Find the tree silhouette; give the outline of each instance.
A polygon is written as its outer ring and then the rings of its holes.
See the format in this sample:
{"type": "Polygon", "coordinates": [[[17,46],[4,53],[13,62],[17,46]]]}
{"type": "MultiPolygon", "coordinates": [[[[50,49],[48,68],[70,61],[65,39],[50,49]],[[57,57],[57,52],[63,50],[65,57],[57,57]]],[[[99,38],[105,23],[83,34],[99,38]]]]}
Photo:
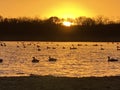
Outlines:
{"type": "Polygon", "coordinates": [[[5,18],[1,16],[0,17],[0,40],[37,40],[54,41],[91,41],[120,41],[120,35],[119,37],[120,29],[120,20],[119,20],[116,22],[102,16],[99,16],[95,18],[85,17],[79,17],[74,20],[69,18],[67,19],[68,21],[76,23],[77,24],[70,26],[72,27],[64,27],[64,26],[60,24],[66,19],[61,19],[55,16],[43,20],[38,18],[29,18],[25,17],[13,18],[5,18]]]}

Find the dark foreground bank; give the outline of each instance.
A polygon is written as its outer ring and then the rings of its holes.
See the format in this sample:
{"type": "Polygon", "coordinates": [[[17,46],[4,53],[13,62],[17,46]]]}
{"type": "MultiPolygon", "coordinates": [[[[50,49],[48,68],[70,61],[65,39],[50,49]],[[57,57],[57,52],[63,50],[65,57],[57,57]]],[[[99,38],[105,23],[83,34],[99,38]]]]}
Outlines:
{"type": "Polygon", "coordinates": [[[95,77],[79,78],[75,78],[61,77],[45,76],[31,76],[27,77],[0,77],[0,90],[120,90],[120,77],[116,76],[118,77],[95,77]]]}

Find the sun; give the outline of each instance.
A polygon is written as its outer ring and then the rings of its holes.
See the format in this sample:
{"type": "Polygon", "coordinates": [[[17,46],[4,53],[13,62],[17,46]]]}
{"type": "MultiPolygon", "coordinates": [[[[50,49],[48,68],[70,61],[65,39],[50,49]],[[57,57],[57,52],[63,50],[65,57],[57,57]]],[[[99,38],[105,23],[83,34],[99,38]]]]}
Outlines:
{"type": "Polygon", "coordinates": [[[72,23],[68,21],[64,21],[63,24],[65,26],[69,27],[73,24],[72,23]]]}

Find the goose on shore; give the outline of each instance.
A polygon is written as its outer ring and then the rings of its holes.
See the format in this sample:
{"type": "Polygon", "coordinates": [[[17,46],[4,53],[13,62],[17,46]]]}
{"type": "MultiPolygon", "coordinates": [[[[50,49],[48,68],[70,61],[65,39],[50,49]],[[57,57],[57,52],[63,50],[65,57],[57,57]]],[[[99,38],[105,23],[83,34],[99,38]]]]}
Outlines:
{"type": "Polygon", "coordinates": [[[3,59],[0,59],[0,63],[4,62],[3,61],[3,59]]]}
{"type": "Polygon", "coordinates": [[[54,62],[58,60],[55,58],[53,58],[49,56],[49,60],[48,58],[49,61],[54,61],[54,62]]]}
{"type": "Polygon", "coordinates": [[[32,63],[38,63],[40,61],[34,57],[33,58],[32,63]]]}
{"type": "Polygon", "coordinates": [[[110,56],[108,56],[108,62],[114,62],[118,61],[118,59],[110,58],[110,56]]]}

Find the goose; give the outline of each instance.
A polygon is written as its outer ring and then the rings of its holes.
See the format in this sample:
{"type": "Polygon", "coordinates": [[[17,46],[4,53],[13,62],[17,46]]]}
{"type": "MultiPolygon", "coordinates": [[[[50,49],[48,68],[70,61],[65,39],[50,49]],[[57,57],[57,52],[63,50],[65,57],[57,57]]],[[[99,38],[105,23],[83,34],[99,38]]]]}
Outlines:
{"type": "Polygon", "coordinates": [[[62,49],[65,49],[65,47],[62,47],[62,49]]]}
{"type": "Polygon", "coordinates": [[[120,47],[118,46],[117,45],[117,50],[120,50],[120,47]]]}
{"type": "Polygon", "coordinates": [[[72,43],[72,47],[70,47],[70,51],[72,49],[77,49],[72,43]]]}
{"type": "Polygon", "coordinates": [[[104,50],[104,48],[99,49],[102,50],[104,50]]]}
{"type": "Polygon", "coordinates": [[[3,59],[0,59],[0,63],[4,62],[3,61],[3,59]]]}
{"type": "Polygon", "coordinates": [[[117,48],[117,50],[120,50],[120,48],[117,48]]]}
{"type": "Polygon", "coordinates": [[[49,45],[48,47],[47,45],[47,49],[50,49],[49,45]]]}
{"type": "Polygon", "coordinates": [[[108,62],[113,62],[118,61],[118,59],[110,58],[110,56],[108,56],[108,62]]]}
{"type": "Polygon", "coordinates": [[[38,60],[34,57],[33,58],[32,62],[34,63],[38,63],[40,61],[38,60]]]}
{"type": "Polygon", "coordinates": [[[39,49],[38,47],[38,51],[41,51],[40,47],[39,49]]]}
{"type": "Polygon", "coordinates": [[[48,60],[51,61],[56,61],[58,59],[55,58],[51,58],[50,55],[48,60]]]}
{"type": "Polygon", "coordinates": [[[54,47],[52,47],[52,49],[57,49],[54,47]]]}

